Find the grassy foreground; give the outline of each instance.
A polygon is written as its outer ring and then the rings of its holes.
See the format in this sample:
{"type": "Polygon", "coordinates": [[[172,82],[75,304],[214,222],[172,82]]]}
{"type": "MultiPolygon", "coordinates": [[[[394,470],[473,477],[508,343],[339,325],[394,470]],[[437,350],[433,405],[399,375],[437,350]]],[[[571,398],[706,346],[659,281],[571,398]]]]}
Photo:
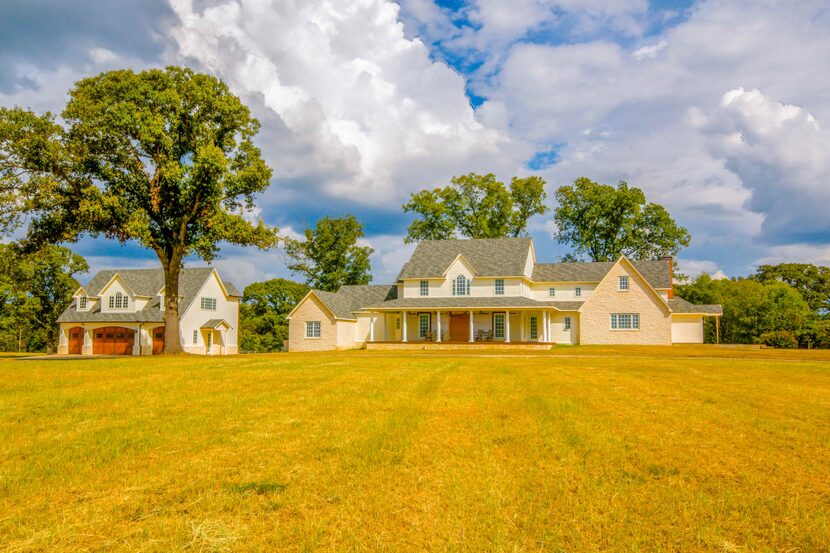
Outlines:
{"type": "Polygon", "coordinates": [[[55,550],[426,550],[583,551],[615,550],[830,551],[830,353],[733,351],[702,348],[570,348],[549,354],[477,355],[373,353],[291,354],[210,358],[191,357],[60,361],[0,359],[0,548],[10,551],[55,550]]]}

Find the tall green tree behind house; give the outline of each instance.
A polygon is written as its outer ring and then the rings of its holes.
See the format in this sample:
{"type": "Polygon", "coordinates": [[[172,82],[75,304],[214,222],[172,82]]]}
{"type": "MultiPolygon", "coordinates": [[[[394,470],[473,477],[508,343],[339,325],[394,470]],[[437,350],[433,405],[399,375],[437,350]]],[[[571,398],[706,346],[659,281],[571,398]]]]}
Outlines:
{"type": "Polygon", "coordinates": [[[557,205],[554,211],[554,219],[557,226],[556,240],[573,248],[574,252],[569,258],[578,259],[586,255],[591,261],[613,261],[623,255],[633,259],[652,259],[677,254],[682,247],[688,246],[691,237],[687,229],[678,225],[663,206],[648,202],[642,190],[622,182],[615,187],[598,183],[583,177],[575,180],[573,185],[560,187],[555,194],[557,205]]]}
{"type": "Polygon", "coordinates": [[[252,283],[245,288],[240,309],[241,330],[240,337],[240,347],[241,351],[264,352],[280,351],[288,337],[288,323],[286,317],[294,307],[309,291],[308,285],[281,278],[260,282],[252,283]]]}
{"type": "Polygon", "coordinates": [[[404,211],[415,213],[418,217],[409,225],[405,243],[431,239],[449,239],[459,235],[470,238],[491,238],[522,235],[526,233],[528,221],[532,216],[549,211],[545,204],[546,194],[544,190],[545,182],[541,177],[535,176],[523,178],[514,177],[508,187],[491,173],[484,175],[472,173],[453,178],[449,186],[416,192],[403,207],[404,211]]]}
{"type": "Polygon", "coordinates": [[[105,236],[123,242],[136,241],[156,253],[165,274],[165,353],[182,351],[179,335],[179,274],[186,256],[195,255],[209,261],[216,256],[219,241],[268,249],[278,243],[276,229],[247,220],[244,213],[253,207],[254,196],[268,187],[271,172],[253,142],[260,125],[245,106],[219,79],[178,66],[137,72],[129,70],[112,71],[79,81],[70,91],[70,99],[62,115],[64,125],[59,125],[51,114],[39,115],[20,108],[0,109],[0,184],[5,202],[0,208],[0,231],[15,227],[22,212],[31,216],[26,243],[31,250],[51,243],[72,242],[85,234],[105,236]]]}
{"type": "Polygon", "coordinates": [[[357,241],[364,237],[363,225],[352,214],[339,218],[325,217],[319,220],[314,228],[307,228],[304,232],[304,240],[285,239],[285,247],[289,262],[288,268],[295,273],[304,276],[307,285],[321,290],[335,291],[343,285],[358,284],[368,284],[372,278],[370,274],[370,256],[374,250],[368,246],[360,246],[357,241]]]}
{"type": "Polygon", "coordinates": [[[3,298],[0,307],[0,326],[4,335],[0,340],[5,348],[23,350],[38,350],[45,348],[47,353],[53,352],[57,345],[57,318],[70,305],[72,294],[80,287],[75,275],[86,272],[89,268],[84,258],[65,247],[47,246],[35,254],[25,254],[13,245],[0,245],[0,294],[3,298]],[[11,347],[13,340],[18,343],[11,347]]]}

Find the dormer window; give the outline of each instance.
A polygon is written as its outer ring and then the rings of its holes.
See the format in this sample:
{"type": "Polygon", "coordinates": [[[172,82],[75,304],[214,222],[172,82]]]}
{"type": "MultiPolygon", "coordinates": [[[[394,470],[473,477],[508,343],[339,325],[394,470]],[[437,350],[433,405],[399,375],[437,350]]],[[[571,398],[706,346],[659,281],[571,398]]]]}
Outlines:
{"type": "Polygon", "coordinates": [[[453,281],[453,288],[452,292],[453,296],[466,296],[470,295],[470,281],[463,275],[458,275],[453,281]]]}
{"type": "Polygon", "coordinates": [[[504,295],[504,279],[496,279],[495,282],[495,295],[504,295]]]}
{"type": "Polygon", "coordinates": [[[420,296],[428,296],[429,294],[429,282],[426,280],[421,280],[420,283],[420,296]]]}
{"type": "Polygon", "coordinates": [[[78,304],[77,308],[80,310],[86,310],[88,305],[88,300],[87,296],[83,295],[85,296],[79,296],[78,299],[78,304]]]}
{"type": "Polygon", "coordinates": [[[127,309],[129,304],[129,297],[123,294],[119,291],[113,295],[109,296],[108,304],[110,309],[127,309]]]}

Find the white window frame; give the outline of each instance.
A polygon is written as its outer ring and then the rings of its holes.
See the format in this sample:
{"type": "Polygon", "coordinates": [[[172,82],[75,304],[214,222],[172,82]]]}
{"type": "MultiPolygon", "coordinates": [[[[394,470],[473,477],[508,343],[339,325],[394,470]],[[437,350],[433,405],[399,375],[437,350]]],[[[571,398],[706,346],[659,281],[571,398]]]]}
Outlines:
{"type": "Polygon", "coordinates": [[[554,287],[549,287],[548,292],[548,296],[551,297],[556,297],[556,288],[554,287]]]}
{"type": "Polygon", "coordinates": [[[495,279],[494,287],[494,291],[495,295],[504,295],[505,293],[505,284],[504,279],[495,279]]]}
{"type": "Polygon", "coordinates": [[[114,294],[110,295],[108,301],[108,305],[109,309],[114,310],[121,310],[128,309],[129,305],[129,296],[122,294],[119,290],[114,294]]]}
{"type": "Polygon", "coordinates": [[[419,284],[419,295],[423,297],[424,296],[429,296],[429,282],[426,280],[421,280],[419,284]]]}
{"type": "Polygon", "coordinates": [[[504,339],[506,330],[505,325],[505,313],[493,313],[493,338],[504,339]],[[499,336],[499,330],[502,333],[499,336]]]}
{"type": "Polygon", "coordinates": [[[628,275],[618,276],[618,291],[625,292],[629,291],[630,287],[630,281],[628,275]]]}
{"type": "Polygon", "coordinates": [[[609,319],[609,326],[612,331],[640,331],[640,317],[639,313],[611,313],[609,319]]]}
{"type": "Polygon", "coordinates": [[[201,297],[200,302],[201,310],[206,311],[217,311],[217,299],[210,297],[201,297]]]}
{"type": "Polygon", "coordinates": [[[453,279],[452,296],[470,296],[470,280],[464,274],[460,274],[453,279]]]}
{"type": "Polygon", "coordinates": [[[531,316],[530,319],[529,326],[530,340],[538,340],[538,320],[536,316],[531,316]]]}
{"type": "Polygon", "coordinates": [[[88,306],[88,297],[84,295],[78,297],[78,304],[77,308],[78,310],[83,311],[87,310],[88,306]]]}
{"type": "Polygon", "coordinates": [[[581,297],[582,295],[582,288],[580,287],[575,287],[574,293],[575,297],[581,297]]]}
{"type": "Polygon", "coordinates": [[[572,326],[572,320],[570,316],[565,316],[563,322],[563,330],[566,331],[571,330],[572,326]]]}
{"type": "Polygon", "coordinates": [[[305,339],[321,339],[321,321],[306,321],[306,326],[305,339]]]}
{"type": "Polygon", "coordinates": [[[192,340],[192,344],[195,345],[199,344],[198,343],[198,330],[193,330],[192,340]]]}
{"type": "Polygon", "coordinates": [[[426,338],[431,329],[431,314],[427,313],[419,313],[418,333],[418,337],[422,339],[426,338]]]}

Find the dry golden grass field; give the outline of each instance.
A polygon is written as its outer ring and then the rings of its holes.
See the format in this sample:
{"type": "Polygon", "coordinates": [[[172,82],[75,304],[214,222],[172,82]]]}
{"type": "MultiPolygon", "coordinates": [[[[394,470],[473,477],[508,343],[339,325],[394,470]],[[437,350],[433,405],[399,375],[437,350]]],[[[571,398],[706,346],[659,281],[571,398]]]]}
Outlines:
{"type": "Polygon", "coordinates": [[[637,348],[575,348],[541,353],[477,354],[368,352],[257,355],[217,358],[190,357],[57,360],[0,358],[0,551],[342,550],[377,551],[830,551],[830,352],[737,350],[709,347],[637,348]]]}

